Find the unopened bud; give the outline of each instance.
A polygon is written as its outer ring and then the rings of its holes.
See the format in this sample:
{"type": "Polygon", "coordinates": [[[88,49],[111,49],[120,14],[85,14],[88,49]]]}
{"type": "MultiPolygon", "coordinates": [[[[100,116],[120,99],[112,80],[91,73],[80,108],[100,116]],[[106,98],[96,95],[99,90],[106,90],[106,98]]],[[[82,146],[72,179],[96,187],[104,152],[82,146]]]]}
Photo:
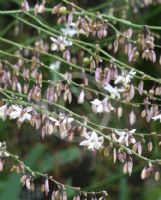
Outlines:
{"type": "Polygon", "coordinates": [[[89,65],[90,63],[90,59],[87,57],[86,56],[83,60],[83,64],[85,65],[89,65]]]}
{"type": "Polygon", "coordinates": [[[134,55],[134,58],[137,59],[138,59],[139,55],[139,52],[137,50],[134,55]]]}
{"type": "Polygon", "coordinates": [[[157,170],[155,173],[155,181],[159,181],[160,179],[160,174],[157,170]]]}
{"type": "Polygon", "coordinates": [[[151,152],[153,148],[153,145],[151,141],[148,143],[148,151],[151,152]]]}
{"type": "Polygon", "coordinates": [[[141,179],[143,179],[143,180],[147,178],[148,176],[148,170],[145,166],[145,169],[144,167],[141,173],[141,179]]]}
{"type": "Polygon", "coordinates": [[[149,92],[149,94],[153,96],[155,92],[153,89],[150,89],[149,92]]]}
{"type": "Polygon", "coordinates": [[[63,6],[59,8],[59,14],[66,14],[67,12],[67,11],[66,7],[63,6]]]}

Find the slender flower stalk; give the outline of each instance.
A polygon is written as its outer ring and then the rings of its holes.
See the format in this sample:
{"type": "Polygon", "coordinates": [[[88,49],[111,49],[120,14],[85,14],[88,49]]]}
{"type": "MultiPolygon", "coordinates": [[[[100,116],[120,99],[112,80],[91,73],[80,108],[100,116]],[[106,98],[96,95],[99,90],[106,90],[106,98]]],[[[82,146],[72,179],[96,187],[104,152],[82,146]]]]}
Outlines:
{"type": "MultiPolygon", "coordinates": [[[[23,124],[28,127],[32,126],[46,145],[51,135],[59,137],[59,141],[64,143],[71,142],[79,148],[83,147],[89,151],[89,155],[94,152],[95,156],[109,157],[113,157],[114,163],[119,162],[123,169],[124,174],[132,175],[133,168],[139,160],[144,164],[140,178],[145,179],[152,175],[157,182],[160,178],[160,170],[161,160],[157,158],[152,159],[150,153],[155,149],[156,141],[155,137],[159,137],[157,126],[152,125],[161,121],[160,109],[161,105],[161,82],[156,73],[150,74],[148,70],[142,68],[142,64],[148,62],[158,67],[160,63],[160,56],[156,48],[161,48],[156,43],[159,37],[152,30],[161,30],[160,26],[146,26],[133,23],[125,19],[119,18],[120,14],[119,8],[108,9],[109,15],[104,14],[104,3],[101,12],[97,12],[83,9],[71,1],[63,0],[51,8],[47,8],[50,3],[44,0],[32,5],[26,0],[22,0],[19,10],[6,10],[0,11],[1,16],[5,15],[12,16],[16,22],[6,27],[0,36],[0,40],[4,46],[0,51],[0,118],[3,123],[10,120],[16,122],[20,130],[23,124]],[[15,36],[17,40],[7,38],[10,34],[15,36]],[[22,29],[27,30],[22,41],[22,29]],[[122,27],[116,25],[116,23],[127,25],[122,27]],[[49,18],[54,19],[48,22],[49,18]],[[21,23],[22,27],[16,24],[21,23]],[[113,16],[117,12],[117,17],[113,16]]],[[[13,159],[17,164],[12,166],[11,170],[23,174],[20,181],[29,191],[34,190],[36,174],[44,179],[41,188],[47,198],[51,193],[51,199],[67,199],[67,188],[75,191],[74,200],[85,199],[97,199],[102,200],[106,199],[107,193],[103,191],[93,193],[60,183],[51,176],[33,170],[22,162],[19,157],[7,151],[6,142],[13,151],[9,141],[0,143],[0,171],[3,171],[8,159],[13,159]],[[51,183],[55,189],[51,191],[51,183]]],[[[135,6],[130,0],[129,7],[132,13],[135,6]]],[[[143,7],[151,4],[144,0],[140,3],[143,7]]],[[[113,5],[109,3],[109,8],[113,5]]]]}

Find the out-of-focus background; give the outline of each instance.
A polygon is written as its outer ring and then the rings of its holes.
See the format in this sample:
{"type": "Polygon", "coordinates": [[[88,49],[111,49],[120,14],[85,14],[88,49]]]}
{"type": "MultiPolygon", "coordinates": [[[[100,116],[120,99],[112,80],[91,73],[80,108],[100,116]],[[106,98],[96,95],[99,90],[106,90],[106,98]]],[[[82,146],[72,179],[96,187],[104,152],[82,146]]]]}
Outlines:
{"type": "MultiPolygon", "coordinates": [[[[109,194],[109,199],[122,200],[161,200],[161,182],[156,183],[152,177],[144,181],[140,177],[140,171],[144,166],[142,161],[134,160],[134,168],[131,177],[123,174],[121,163],[113,164],[113,157],[109,156],[105,158],[100,155],[95,156],[93,153],[84,151],[77,143],[73,142],[63,141],[55,136],[48,137],[42,140],[39,132],[27,124],[23,124],[19,130],[15,121],[5,121],[5,123],[0,120],[0,140],[7,141],[8,150],[17,155],[29,166],[34,170],[49,174],[59,181],[70,185],[83,187],[84,190],[91,191],[107,190],[109,194]]],[[[151,4],[147,6],[143,6],[144,1],[130,0],[81,0],[73,2],[90,11],[98,11],[113,15],[140,24],[147,24],[161,26],[161,5],[155,5],[151,4]]],[[[44,180],[40,179],[36,179],[36,188],[35,192],[28,191],[21,186],[20,181],[20,175],[10,172],[10,161],[6,161],[4,171],[0,173],[0,199],[3,200],[24,200],[31,199],[35,200],[48,199],[40,190],[40,186],[44,180]]],[[[31,44],[39,37],[44,37],[43,34],[35,32],[16,19],[6,15],[7,16],[0,16],[0,36],[24,44],[31,44]]],[[[161,77],[161,69],[159,65],[154,65],[149,62],[139,62],[134,66],[156,77],[161,77]]],[[[0,9],[5,10],[18,9],[20,0],[0,0],[0,9]]],[[[112,115],[109,121],[111,126],[125,127],[127,118],[125,113],[119,122],[112,115]]],[[[148,126],[144,120],[139,120],[134,126],[146,131],[153,129],[148,126]]],[[[153,152],[145,155],[149,156],[161,158],[159,146],[155,146],[153,152]]],[[[15,47],[0,43],[0,49],[4,49],[8,52],[15,53],[15,47]]],[[[82,111],[76,102],[72,109],[79,113],[88,112],[89,106],[84,106],[82,111]]],[[[54,26],[55,19],[50,17],[45,17],[47,24],[54,26]]],[[[123,57],[119,50],[116,57],[124,62],[127,62],[127,58],[123,57]]],[[[160,140],[152,136],[150,139],[154,145],[160,140]]],[[[120,31],[125,30],[125,25],[115,25],[120,31]]],[[[111,40],[104,41],[101,45],[109,44],[113,42],[112,33],[111,40]]],[[[161,45],[160,36],[158,32],[156,43],[161,45]]],[[[47,5],[55,5],[57,1],[48,1],[47,5]]],[[[36,1],[29,0],[30,6],[34,6],[36,1]]],[[[50,74],[50,78],[56,79],[56,75],[50,74]]],[[[47,65],[54,61],[52,60],[46,60],[47,65]]],[[[73,194],[73,191],[68,191],[71,198],[73,194]]],[[[95,120],[99,124],[99,114],[95,120]]],[[[158,48],[158,56],[161,52],[158,48]]],[[[5,57],[1,53],[0,58],[5,57]]]]}

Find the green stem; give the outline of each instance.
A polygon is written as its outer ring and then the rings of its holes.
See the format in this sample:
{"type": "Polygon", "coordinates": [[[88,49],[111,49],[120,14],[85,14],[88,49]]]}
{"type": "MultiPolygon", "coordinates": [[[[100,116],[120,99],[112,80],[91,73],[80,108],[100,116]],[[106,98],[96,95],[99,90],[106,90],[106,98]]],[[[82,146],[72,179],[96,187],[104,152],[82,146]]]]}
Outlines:
{"type": "MultiPolygon", "coordinates": [[[[67,38],[77,45],[80,44],[85,45],[89,47],[93,48],[98,51],[102,53],[103,55],[107,56],[108,59],[113,61],[116,65],[116,66],[120,68],[124,67],[131,70],[132,69],[134,68],[120,61],[112,56],[108,53],[102,49],[97,45],[94,45],[90,43],[85,42],[70,38],[67,38]]],[[[137,69],[135,69],[136,72],[141,75],[143,80],[151,80],[153,81],[161,84],[161,80],[159,79],[157,79],[137,69]]],[[[54,34],[35,25],[34,25],[23,19],[18,17],[15,17],[27,24],[35,28],[37,28],[37,29],[47,33],[48,34],[52,36],[52,34],[54,34]]],[[[54,30],[46,25],[43,25],[43,23],[39,20],[37,18],[37,21],[46,28],[50,29],[51,31],[51,29],[54,30]]],[[[91,71],[91,70],[87,68],[82,68],[87,71],[91,71]]],[[[139,77],[135,75],[135,77],[139,78],[139,77]]]]}
{"type": "MultiPolygon", "coordinates": [[[[86,125],[78,120],[75,120],[76,122],[82,126],[87,128],[91,131],[95,131],[98,135],[103,136],[107,141],[111,142],[116,146],[124,150],[129,154],[129,153],[134,155],[138,158],[144,161],[149,162],[155,164],[161,164],[161,160],[157,159],[156,160],[150,159],[144,156],[140,155],[134,151],[124,145],[119,143],[118,141],[113,139],[108,135],[103,134],[102,132],[88,125],[86,125]]],[[[40,108],[41,112],[44,112],[42,108],[40,108]]],[[[70,114],[74,114],[70,111],[69,109],[70,114]]],[[[12,100],[9,100],[9,102],[12,102],[12,100]]],[[[51,117],[53,114],[54,113],[51,113],[51,117]]],[[[35,105],[38,107],[40,106],[35,105]]],[[[27,102],[26,104],[28,104],[27,102]]],[[[58,106],[60,106],[59,104],[58,106]]],[[[66,111],[66,108],[65,109],[66,111]]]]}
{"type": "MultiPolygon", "coordinates": [[[[161,27],[159,26],[158,26],[142,25],[133,23],[129,21],[115,17],[110,15],[104,14],[99,14],[98,17],[101,18],[107,19],[109,20],[113,20],[122,24],[124,24],[131,27],[138,29],[142,29],[146,26],[148,29],[155,30],[161,30],[161,27]]],[[[97,18],[96,17],[98,16],[95,13],[89,12],[83,9],[72,2],[70,2],[66,0],[63,0],[61,1],[75,8],[79,11],[82,12],[83,16],[85,14],[91,17],[97,18]]]]}
{"type": "Polygon", "coordinates": [[[103,192],[102,191],[96,192],[88,192],[81,190],[82,189],[78,187],[74,187],[69,185],[63,184],[56,180],[52,178],[46,174],[41,173],[33,170],[22,161],[21,161],[17,155],[15,155],[4,149],[0,149],[0,151],[1,151],[9,155],[10,159],[11,158],[18,163],[22,165],[23,165],[24,169],[28,172],[33,176],[37,175],[37,176],[41,177],[46,178],[57,185],[62,187],[63,188],[67,188],[75,191],[76,192],[84,194],[103,194],[103,192]]]}

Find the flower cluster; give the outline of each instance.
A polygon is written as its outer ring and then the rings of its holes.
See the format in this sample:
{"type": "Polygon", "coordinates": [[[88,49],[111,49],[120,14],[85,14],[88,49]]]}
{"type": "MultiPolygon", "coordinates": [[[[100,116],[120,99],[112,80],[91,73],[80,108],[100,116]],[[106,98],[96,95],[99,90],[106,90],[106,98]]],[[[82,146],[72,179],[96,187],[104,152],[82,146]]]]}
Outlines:
{"type": "MultiPolygon", "coordinates": [[[[76,136],[79,136],[79,145],[95,153],[100,152],[105,156],[109,156],[113,155],[114,163],[119,160],[123,166],[123,173],[132,175],[134,156],[148,163],[148,166],[144,167],[141,174],[142,180],[153,174],[156,181],[160,176],[158,169],[160,162],[142,156],[144,148],[147,138],[150,138],[147,145],[147,149],[150,153],[153,149],[153,143],[150,132],[155,131],[155,128],[151,126],[147,129],[147,124],[159,120],[161,123],[160,105],[161,85],[160,87],[161,80],[143,72],[139,66],[134,67],[140,60],[147,60],[154,64],[156,63],[158,58],[155,41],[155,35],[152,30],[157,27],[148,26],[144,27],[116,17],[109,15],[87,11],[71,2],[65,0],[52,8],[46,8],[46,0],[38,1],[32,9],[27,0],[23,0],[21,6],[20,12],[24,12],[24,18],[22,19],[16,15],[16,19],[20,21],[31,28],[26,34],[29,38],[37,29],[40,35],[28,45],[23,45],[6,39],[0,38],[0,40],[17,48],[13,55],[1,50],[13,59],[0,59],[0,88],[1,98],[0,117],[3,122],[8,119],[16,120],[19,128],[25,121],[39,131],[42,138],[54,134],[63,140],[76,141],[76,136]],[[43,13],[44,19],[48,19],[49,13],[53,15],[56,22],[56,27],[47,25],[38,15],[43,13]],[[145,125],[142,129],[146,129],[149,133],[137,133],[134,125],[138,125],[137,129],[139,130],[139,121],[144,121],[145,125]],[[125,24],[129,28],[118,30],[111,19],[115,19],[116,23],[125,24]],[[102,122],[101,117],[106,114],[106,119],[102,122]],[[112,119],[108,123],[107,114],[112,119]],[[33,19],[33,23],[30,22],[29,18],[33,19]],[[127,63],[121,60],[127,59],[127,63]],[[105,120],[108,126],[104,125],[105,120]],[[34,15],[30,10],[34,10],[34,15]],[[92,119],[88,116],[92,114],[92,119]],[[119,60],[117,58],[120,53],[119,60]]],[[[0,142],[0,172],[3,169],[5,157],[9,156],[19,163],[11,170],[24,173],[20,182],[30,190],[34,190],[34,179],[30,169],[16,157],[11,154],[7,154],[5,143],[0,142]]],[[[95,199],[104,200],[107,194],[103,192],[97,194],[93,193],[89,195],[74,188],[77,192],[73,200],[86,199],[95,199]]],[[[56,181],[52,181],[57,185],[52,193],[52,199],[61,199],[66,200],[67,196],[64,185],[56,181]]],[[[50,183],[53,179],[45,174],[37,173],[45,179],[42,185],[41,189],[47,197],[50,192],[50,183]]],[[[144,0],[141,5],[151,5],[151,1],[144,0]]],[[[129,2],[133,8],[138,7],[132,4],[133,0],[129,2]]],[[[21,34],[21,30],[17,30],[17,34],[21,34]]]]}
{"type": "Polygon", "coordinates": [[[44,113],[38,112],[32,107],[23,107],[18,105],[14,105],[8,106],[7,104],[0,107],[0,116],[2,120],[5,120],[7,116],[8,117],[12,120],[16,119],[19,126],[24,122],[28,122],[37,129],[37,130],[41,128],[41,135],[43,139],[46,135],[50,135],[54,133],[57,134],[57,132],[59,133],[59,137],[62,138],[64,138],[70,135],[69,133],[70,133],[72,127],[71,125],[74,120],[72,117],[68,116],[65,115],[61,113],[55,117],[49,115],[44,113]]]}
{"type": "Polygon", "coordinates": [[[88,149],[93,151],[98,150],[103,146],[103,140],[104,140],[102,136],[100,137],[99,138],[95,131],[91,132],[88,132],[84,134],[84,136],[85,140],[80,143],[80,146],[86,146],[87,148],[88,149]]]}

